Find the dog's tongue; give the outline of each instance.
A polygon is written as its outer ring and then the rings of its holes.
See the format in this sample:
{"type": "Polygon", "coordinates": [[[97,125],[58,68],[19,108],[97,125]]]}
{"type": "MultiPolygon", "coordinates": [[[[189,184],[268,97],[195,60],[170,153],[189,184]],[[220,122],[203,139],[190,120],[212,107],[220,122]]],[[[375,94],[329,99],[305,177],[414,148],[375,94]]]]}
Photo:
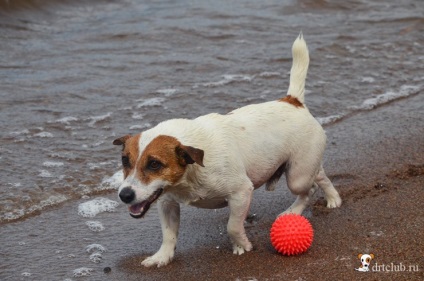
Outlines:
{"type": "Polygon", "coordinates": [[[144,210],[149,208],[148,205],[150,205],[148,201],[146,200],[140,203],[136,204],[135,204],[129,207],[129,209],[130,213],[134,215],[138,215],[144,213],[144,210]]]}
{"type": "Polygon", "coordinates": [[[136,204],[130,206],[129,209],[130,215],[134,218],[139,218],[143,217],[145,213],[149,210],[150,206],[154,201],[158,199],[158,198],[161,194],[163,190],[161,187],[160,189],[156,190],[148,199],[136,204]]]}

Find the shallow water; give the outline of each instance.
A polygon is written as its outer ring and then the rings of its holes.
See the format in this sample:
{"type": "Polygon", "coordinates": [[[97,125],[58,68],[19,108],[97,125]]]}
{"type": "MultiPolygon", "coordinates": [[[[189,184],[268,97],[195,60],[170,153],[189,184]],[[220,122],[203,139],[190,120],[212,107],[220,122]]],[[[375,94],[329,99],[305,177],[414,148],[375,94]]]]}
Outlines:
{"type": "Polygon", "coordinates": [[[128,133],[137,133],[164,120],[175,117],[193,118],[209,112],[225,113],[243,105],[277,99],[286,94],[291,60],[291,44],[301,29],[309,46],[311,61],[307,82],[306,103],[314,115],[324,124],[343,121],[343,117],[419,93],[424,87],[424,2],[419,0],[397,1],[293,1],[202,1],[58,1],[0,1],[0,160],[1,166],[0,223],[4,224],[44,212],[50,207],[108,190],[114,190],[119,179],[120,158],[119,149],[110,145],[115,138],[128,133]]]}

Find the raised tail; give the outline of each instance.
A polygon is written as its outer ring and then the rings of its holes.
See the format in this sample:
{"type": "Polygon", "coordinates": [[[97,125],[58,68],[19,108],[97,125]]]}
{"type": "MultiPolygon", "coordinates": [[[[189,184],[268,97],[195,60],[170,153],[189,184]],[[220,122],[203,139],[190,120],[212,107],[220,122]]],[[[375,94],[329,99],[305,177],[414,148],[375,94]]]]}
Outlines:
{"type": "Polygon", "coordinates": [[[309,54],[307,44],[303,38],[303,34],[301,32],[294,42],[292,48],[292,53],[293,59],[292,66],[290,74],[290,83],[289,88],[287,94],[299,100],[303,105],[304,101],[305,83],[309,62],[309,54]]]}

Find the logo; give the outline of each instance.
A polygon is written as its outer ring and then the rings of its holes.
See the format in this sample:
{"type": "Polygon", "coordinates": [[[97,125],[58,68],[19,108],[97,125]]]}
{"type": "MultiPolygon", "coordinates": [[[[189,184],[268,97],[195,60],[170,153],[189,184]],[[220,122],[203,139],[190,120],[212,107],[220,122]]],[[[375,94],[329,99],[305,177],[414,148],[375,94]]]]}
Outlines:
{"type": "Polygon", "coordinates": [[[371,267],[371,262],[375,259],[375,255],[371,253],[369,254],[358,254],[357,258],[358,257],[361,263],[362,264],[358,267],[360,268],[355,268],[356,271],[365,272],[371,272],[369,271],[376,272],[419,272],[420,270],[419,265],[417,264],[410,264],[408,265],[401,262],[396,264],[392,262],[390,264],[384,263],[380,263],[374,262],[372,266],[371,267]]]}
{"type": "Polygon", "coordinates": [[[358,256],[359,260],[360,258],[361,264],[359,268],[355,268],[355,270],[363,272],[367,272],[370,271],[370,266],[371,260],[375,258],[374,254],[370,253],[372,254],[359,254],[358,256]]]}

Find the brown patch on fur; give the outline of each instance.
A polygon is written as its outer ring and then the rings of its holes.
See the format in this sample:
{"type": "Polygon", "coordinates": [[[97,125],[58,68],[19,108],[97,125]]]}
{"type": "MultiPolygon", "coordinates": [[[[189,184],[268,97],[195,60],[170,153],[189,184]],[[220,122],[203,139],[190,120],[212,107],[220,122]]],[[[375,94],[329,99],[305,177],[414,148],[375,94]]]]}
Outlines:
{"type": "Polygon", "coordinates": [[[128,157],[129,162],[129,166],[123,166],[124,177],[125,179],[134,168],[136,163],[139,152],[139,141],[141,134],[138,134],[134,136],[127,135],[117,139],[112,143],[115,145],[123,145],[122,155],[123,159],[124,157],[128,157]]]}
{"type": "Polygon", "coordinates": [[[127,139],[131,138],[131,135],[126,135],[124,136],[114,140],[113,143],[113,145],[124,145],[127,139]]]}
{"type": "Polygon", "coordinates": [[[278,101],[282,102],[286,102],[296,107],[300,107],[302,108],[304,107],[302,103],[295,97],[290,96],[292,95],[288,95],[278,101]]]}
{"type": "Polygon", "coordinates": [[[156,179],[160,179],[174,184],[179,181],[184,174],[188,164],[198,163],[199,165],[203,166],[203,151],[192,147],[182,145],[175,137],[160,135],[154,139],[147,145],[142,154],[140,159],[135,167],[138,171],[137,176],[141,182],[147,185],[156,179]]]}

